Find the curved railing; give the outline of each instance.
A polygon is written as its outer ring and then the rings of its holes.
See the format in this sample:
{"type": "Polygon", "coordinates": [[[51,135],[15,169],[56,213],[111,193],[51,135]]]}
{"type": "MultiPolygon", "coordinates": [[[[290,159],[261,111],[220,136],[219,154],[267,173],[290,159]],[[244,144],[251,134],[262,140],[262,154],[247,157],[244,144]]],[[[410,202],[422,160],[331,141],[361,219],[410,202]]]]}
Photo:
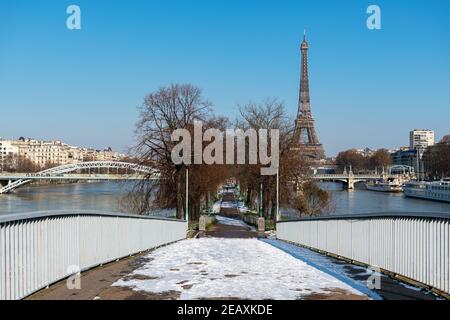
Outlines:
{"type": "Polygon", "coordinates": [[[374,214],[318,217],[277,222],[277,237],[281,240],[287,241],[380,269],[386,272],[417,283],[446,294],[450,294],[450,213],[382,213],[374,214]]]}
{"type": "Polygon", "coordinates": [[[0,216],[0,300],[11,300],[23,298],[58,281],[66,278],[76,273],[144,251],[181,240],[186,238],[187,225],[185,221],[171,219],[113,213],[105,213],[93,211],[54,211],[0,216]]]}

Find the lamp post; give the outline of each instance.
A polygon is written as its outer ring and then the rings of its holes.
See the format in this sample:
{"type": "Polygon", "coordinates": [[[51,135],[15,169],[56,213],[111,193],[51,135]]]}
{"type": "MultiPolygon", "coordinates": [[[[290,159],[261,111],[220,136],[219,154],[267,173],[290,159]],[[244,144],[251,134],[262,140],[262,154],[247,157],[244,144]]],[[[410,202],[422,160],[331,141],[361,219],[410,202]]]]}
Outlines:
{"type": "Polygon", "coordinates": [[[262,179],[261,177],[260,190],[260,203],[259,214],[260,218],[263,218],[263,184],[262,179]]]}
{"type": "Polygon", "coordinates": [[[280,215],[279,198],[279,176],[280,170],[278,166],[277,170],[276,181],[276,203],[277,201],[276,208],[276,221],[274,222],[278,222],[280,219],[280,215]]]}
{"type": "Polygon", "coordinates": [[[186,209],[185,218],[188,225],[189,223],[189,170],[187,166],[186,169],[186,194],[185,205],[186,209]]]}
{"type": "Polygon", "coordinates": [[[262,237],[265,231],[265,219],[263,216],[263,178],[261,175],[260,190],[259,210],[259,216],[257,224],[258,226],[258,235],[262,237]]]}

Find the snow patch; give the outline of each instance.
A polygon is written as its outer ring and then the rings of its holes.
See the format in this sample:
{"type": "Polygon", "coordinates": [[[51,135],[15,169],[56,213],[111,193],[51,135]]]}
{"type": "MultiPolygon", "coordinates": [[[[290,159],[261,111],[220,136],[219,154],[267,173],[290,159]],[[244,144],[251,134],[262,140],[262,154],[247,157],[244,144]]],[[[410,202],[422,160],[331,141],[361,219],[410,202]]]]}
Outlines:
{"type": "Polygon", "coordinates": [[[320,293],[328,293],[327,289],[340,289],[353,294],[361,295],[361,293],[335,278],[316,269],[280,250],[264,242],[254,239],[235,239],[204,238],[192,240],[185,240],[163,248],[158,249],[148,255],[150,261],[127,277],[116,282],[112,286],[119,286],[128,287],[134,290],[155,293],[161,293],[171,291],[181,292],[180,298],[185,300],[216,298],[266,299],[276,300],[281,299],[295,300],[311,294],[320,293]],[[140,278],[132,276],[146,276],[140,278]]]}
{"type": "Polygon", "coordinates": [[[217,201],[213,206],[213,208],[212,209],[214,214],[216,214],[220,213],[221,209],[221,201],[217,201]]]}
{"type": "Polygon", "coordinates": [[[244,222],[244,221],[237,219],[230,218],[218,215],[217,214],[216,219],[218,224],[228,225],[233,226],[244,227],[250,229],[252,229],[253,228],[244,222]]]}
{"type": "Polygon", "coordinates": [[[237,208],[238,206],[236,202],[222,201],[221,206],[223,208],[237,208]]]}

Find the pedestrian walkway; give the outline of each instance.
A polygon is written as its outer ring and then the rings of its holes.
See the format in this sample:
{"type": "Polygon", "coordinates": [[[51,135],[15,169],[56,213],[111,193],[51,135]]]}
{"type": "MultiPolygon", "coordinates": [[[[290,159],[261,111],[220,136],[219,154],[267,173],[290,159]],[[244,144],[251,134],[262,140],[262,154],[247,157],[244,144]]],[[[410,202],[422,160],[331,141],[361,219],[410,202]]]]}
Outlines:
{"type": "Polygon", "coordinates": [[[222,216],[216,216],[217,223],[210,228],[205,234],[205,237],[226,238],[243,238],[241,239],[250,238],[257,238],[258,234],[256,230],[252,227],[244,223],[242,220],[230,218],[222,216]]]}
{"type": "Polygon", "coordinates": [[[186,300],[222,299],[291,300],[316,299],[367,299],[367,296],[338,279],[311,266],[287,253],[257,239],[243,239],[203,238],[182,241],[164,248],[158,249],[147,256],[148,262],[122,279],[113,284],[114,289],[131,290],[143,295],[167,297],[186,300]]]}
{"type": "Polygon", "coordinates": [[[222,198],[222,202],[221,206],[220,215],[227,217],[235,218],[239,218],[240,217],[240,213],[238,207],[238,203],[235,197],[235,196],[234,192],[224,192],[222,198]]]}
{"type": "Polygon", "coordinates": [[[240,218],[240,213],[238,207],[238,203],[233,192],[224,192],[219,213],[216,217],[217,223],[210,228],[204,235],[204,237],[227,238],[257,238],[259,233],[252,227],[243,222],[240,218]]]}
{"type": "Polygon", "coordinates": [[[77,289],[69,289],[66,280],[61,281],[51,286],[47,289],[42,290],[28,298],[27,300],[95,300],[101,298],[105,300],[131,300],[156,299],[159,297],[153,297],[129,290],[118,290],[110,286],[114,283],[145,264],[149,260],[143,255],[132,257],[84,272],[81,276],[80,281],[81,288],[77,289]]]}
{"type": "Polygon", "coordinates": [[[153,297],[160,295],[177,299],[255,299],[270,300],[275,299],[296,300],[350,299],[354,300],[369,299],[366,295],[342,281],[269,244],[256,239],[258,234],[254,228],[235,218],[239,214],[233,194],[226,194],[216,224],[205,234],[204,238],[184,241],[156,251],[148,256],[149,262],[126,277],[114,283],[113,287],[132,290],[141,294],[149,294],[153,297]]]}

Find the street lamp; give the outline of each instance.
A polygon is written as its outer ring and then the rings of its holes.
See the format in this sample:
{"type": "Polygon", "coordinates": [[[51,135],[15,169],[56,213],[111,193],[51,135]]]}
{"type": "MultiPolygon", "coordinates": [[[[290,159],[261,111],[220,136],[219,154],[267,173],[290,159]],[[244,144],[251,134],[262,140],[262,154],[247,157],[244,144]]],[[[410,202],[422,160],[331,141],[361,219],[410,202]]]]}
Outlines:
{"type": "Polygon", "coordinates": [[[260,188],[260,203],[259,214],[260,218],[263,218],[263,184],[262,179],[261,177],[260,188]]]}
{"type": "Polygon", "coordinates": [[[185,217],[188,227],[189,225],[189,189],[189,170],[187,166],[186,169],[186,177],[185,181],[186,185],[186,195],[185,204],[186,210],[185,217]]]}
{"type": "Polygon", "coordinates": [[[277,223],[280,219],[280,215],[279,198],[279,178],[280,170],[278,166],[277,170],[276,181],[276,203],[276,221],[277,223]]]}

